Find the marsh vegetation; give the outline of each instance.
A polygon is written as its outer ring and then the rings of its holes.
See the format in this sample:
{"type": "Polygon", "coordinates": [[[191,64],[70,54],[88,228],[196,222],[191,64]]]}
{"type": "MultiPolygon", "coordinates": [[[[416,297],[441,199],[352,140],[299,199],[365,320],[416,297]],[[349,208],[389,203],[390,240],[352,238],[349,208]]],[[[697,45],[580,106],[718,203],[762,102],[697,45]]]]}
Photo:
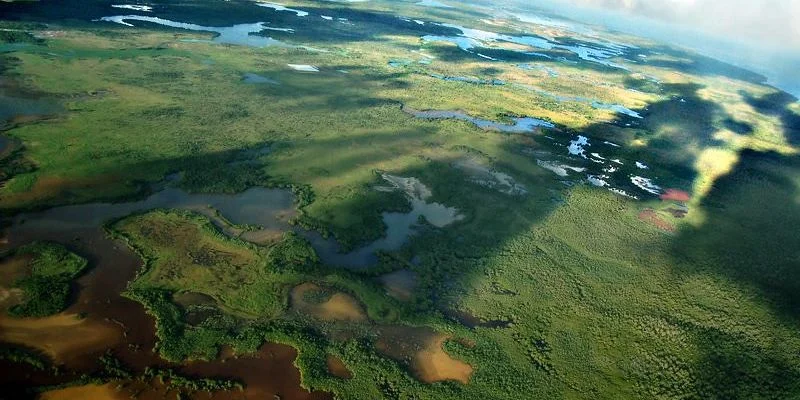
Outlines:
{"type": "Polygon", "coordinates": [[[792,398],[800,394],[799,266],[800,109],[795,98],[765,84],[760,76],[687,51],[620,34],[466,7],[443,7],[437,2],[319,2],[300,0],[281,5],[240,0],[119,6],[101,0],[0,3],[0,225],[4,229],[0,270],[0,363],[0,393],[24,397],[161,398],[165,397],[318,399],[609,398],[792,398]]]}

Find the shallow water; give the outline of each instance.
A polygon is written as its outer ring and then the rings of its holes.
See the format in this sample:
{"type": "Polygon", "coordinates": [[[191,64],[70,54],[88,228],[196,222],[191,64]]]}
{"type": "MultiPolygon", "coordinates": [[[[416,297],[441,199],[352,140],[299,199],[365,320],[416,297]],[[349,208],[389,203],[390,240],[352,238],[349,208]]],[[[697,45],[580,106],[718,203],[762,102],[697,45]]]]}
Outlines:
{"type": "Polygon", "coordinates": [[[549,67],[537,64],[522,63],[524,64],[517,64],[518,68],[525,70],[541,70],[546,72],[550,77],[555,78],[559,76],[559,73],[555,70],[549,67]]]}
{"type": "Polygon", "coordinates": [[[287,47],[296,47],[277,40],[267,37],[253,35],[267,29],[274,29],[276,28],[267,27],[264,22],[248,24],[239,24],[228,27],[212,27],[173,21],[156,17],[143,16],[137,15],[120,15],[116,16],[108,16],[100,18],[99,21],[112,22],[133,27],[134,25],[127,21],[138,21],[194,31],[213,32],[219,34],[212,41],[216,43],[240,45],[255,47],[266,47],[270,46],[287,47]]]}
{"type": "Polygon", "coordinates": [[[571,141],[568,150],[569,154],[574,155],[578,155],[584,158],[587,158],[585,150],[585,147],[591,146],[587,137],[578,134],[577,138],[571,141]]]}
{"type": "Polygon", "coordinates": [[[417,285],[417,276],[412,270],[404,269],[380,276],[378,280],[385,287],[387,294],[401,301],[407,301],[411,299],[413,295],[413,292],[417,285]]]}
{"type": "Polygon", "coordinates": [[[153,9],[152,6],[143,5],[125,4],[122,4],[118,5],[112,5],[110,6],[114,8],[127,9],[137,11],[148,12],[152,12],[153,9]]]}
{"type": "Polygon", "coordinates": [[[404,111],[418,118],[435,120],[442,119],[453,119],[471,122],[481,129],[498,131],[508,133],[527,133],[534,132],[538,127],[549,128],[556,128],[553,123],[540,119],[529,117],[521,117],[513,118],[514,125],[510,125],[488,120],[472,117],[464,113],[455,111],[432,110],[420,111],[404,107],[404,111]]]}
{"type": "Polygon", "coordinates": [[[580,96],[573,96],[556,94],[534,86],[522,84],[514,84],[514,86],[529,90],[546,97],[550,98],[559,102],[573,102],[577,103],[588,104],[597,109],[608,110],[634,118],[639,119],[644,118],[641,114],[620,104],[605,103],[580,96]]]}
{"type": "MultiPolygon", "coordinates": [[[[7,243],[0,244],[0,250],[11,248],[37,240],[47,240],[62,243],[89,259],[92,269],[78,280],[78,299],[66,312],[74,314],[86,313],[86,322],[108,325],[124,331],[124,339],[117,338],[105,345],[126,364],[140,372],[147,366],[169,366],[151,351],[155,346],[154,321],[139,304],[119,295],[141,267],[141,259],[126,246],[107,237],[101,226],[108,220],[155,208],[180,208],[214,215],[211,205],[233,223],[250,223],[281,230],[288,229],[287,220],[294,214],[293,195],[285,190],[255,188],[236,195],[188,194],[178,189],[168,188],[139,201],[119,203],[99,203],[59,207],[43,211],[18,215],[6,232],[7,243]]],[[[256,357],[245,357],[207,362],[191,362],[184,366],[172,366],[188,373],[203,376],[220,376],[235,377],[245,381],[247,398],[265,398],[275,396],[288,399],[331,398],[323,392],[309,393],[301,388],[299,373],[293,365],[296,352],[289,346],[268,343],[264,345],[256,357]]],[[[75,354],[64,360],[65,366],[71,370],[84,371],[94,368],[97,359],[105,350],[97,352],[75,354]]],[[[31,383],[28,377],[18,378],[0,376],[0,382],[31,383]]],[[[214,398],[242,398],[240,392],[216,393],[214,398]]],[[[144,399],[154,388],[144,388],[144,399]]],[[[64,331],[63,335],[70,335],[70,331],[64,331]]]]}
{"type": "Polygon", "coordinates": [[[256,84],[269,84],[278,85],[281,83],[273,79],[269,78],[253,73],[244,73],[243,76],[243,80],[245,83],[256,84]]]}
{"type": "Polygon", "coordinates": [[[442,228],[464,218],[457,209],[438,203],[426,201],[431,195],[430,190],[416,178],[407,178],[384,174],[384,179],[392,186],[375,188],[381,190],[395,190],[405,192],[413,210],[407,213],[389,212],[383,213],[383,221],[387,228],[385,236],[365,246],[347,253],[341,253],[339,244],[333,238],[325,239],[315,232],[304,232],[304,236],[310,241],[317,252],[321,260],[327,264],[355,269],[363,269],[377,262],[376,251],[391,251],[400,249],[415,232],[421,218],[434,227],[442,228]]]}
{"type": "Polygon", "coordinates": [[[62,111],[64,109],[55,101],[50,99],[18,96],[8,92],[0,87],[0,127],[3,123],[18,117],[27,117],[52,115],[62,111]]]}
{"type": "Polygon", "coordinates": [[[305,72],[319,72],[318,68],[314,66],[305,64],[287,64],[287,66],[296,71],[305,72]]]}
{"type": "MultiPolygon", "coordinates": [[[[627,69],[624,65],[613,63],[609,59],[622,56],[626,47],[618,44],[596,41],[589,46],[580,44],[565,44],[558,41],[536,36],[514,36],[465,27],[453,24],[438,24],[442,26],[460,30],[462,34],[455,36],[426,35],[421,38],[426,42],[451,42],[463,50],[471,53],[475,47],[491,47],[491,45],[504,42],[544,50],[562,50],[570,52],[579,58],[585,61],[601,64],[612,68],[627,69]]],[[[519,53],[530,53],[526,50],[510,50],[519,53]]]]}
{"type": "Polygon", "coordinates": [[[293,214],[293,195],[288,191],[276,189],[253,188],[236,195],[224,194],[190,194],[175,188],[167,188],[140,201],[117,203],[95,203],[57,207],[39,212],[20,215],[13,219],[14,223],[9,232],[9,236],[34,236],[38,233],[46,231],[50,235],[66,235],[75,230],[101,227],[103,223],[109,220],[148,210],[160,208],[173,208],[199,211],[212,207],[234,223],[256,224],[265,228],[288,228],[287,216],[293,214]]]}
{"type": "Polygon", "coordinates": [[[537,165],[552,172],[561,177],[565,177],[569,176],[569,171],[582,172],[586,170],[586,168],[579,167],[575,167],[567,165],[552,161],[537,160],[537,165]]]}
{"type": "Polygon", "coordinates": [[[593,108],[599,109],[610,110],[620,114],[624,114],[633,118],[641,119],[643,118],[639,113],[621,105],[617,104],[609,104],[593,101],[591,104],[593,108]]]}
{"type": "Polygon", "coordinates": [[[470,175],[470,180],[474,183],[488,188],[493,189],[510,196],[523,196],[528,194],[528,190],[524,185],[520,184],[509,174],[489,168],[473,158],[469,158],[456,162],[454,165],[470,175]]]}
{"type": "Polygon", "coordinates": [[[304,17],[309,15],[309,13],[305,11],[300,10],[287,7],[283,5],[275,3],[264,2],[255,3],[257,6],[274,9],[276,11],[285,11],[295,13],[299,17],[304,17]]]}
{"type": "Polygon", "coordinates": [[[662,188],[654,183],[651,179],[639,176],[631,176],[631,181],[634,185],[647,192],[656,195],[662,194],[662,188]]]}
{"type": "Polygon", "coordinates": [[[497,86],[502,86],[506,84],[503,80],[497,79],[495,78],[487,80],[473,77],[457,76],[449,76],[433,73],[435,74],[430,74],[431,77],[446,81],[457,82],[462,82],[466,83],[486,85],[497,86]]]}

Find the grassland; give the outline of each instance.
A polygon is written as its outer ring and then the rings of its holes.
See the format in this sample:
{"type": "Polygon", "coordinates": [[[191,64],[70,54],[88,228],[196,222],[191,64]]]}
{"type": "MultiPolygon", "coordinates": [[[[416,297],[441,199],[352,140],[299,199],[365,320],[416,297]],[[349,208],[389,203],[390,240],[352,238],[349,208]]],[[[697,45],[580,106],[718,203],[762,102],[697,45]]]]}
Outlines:
{"type": "MultiPolygon", "coordinates": [[[[295,34],[275,33],[276,38],[327,50],[230,46],[184,39],[210,39],[209,34],[149,26],[131,27],[71,20],[43,29],[18,21],[1,21],[2,28],[33,33],[41,39],[0,55],[8,66],[3,74],[24,90],[62,102],[66,111],[53,118],[18,124],[4,132],[22,145],[4,158],[0,210],[5,215],[58,205],[140,197],[169,173],[181,172],[177,184],[190,191],[236,193],[252,186],[292,186],[298,198],[296,224],[333,235],[347,249],[384,235],[382,212],[408,209],[404,196],[373,190],[381,181],[378,171],[419,179],[432,190],[431,200],[458,209],[466,218],[443,229],[426,224],[402,249],[382,254],[376,267],[355,273],[326,266],[301,235],[288,233],[276,242],[256,245],[228,237],[204,217],[182,211],[158,210],[115,221],[107,229],[139,253],[145,264],[124,295],[143,304],[157,320],[158,353],[167,360],[214,359],[226,345],[239,354],[254,353],[265,340],[289,344],[299,349],[298,364],[306,387],[331,391],[341,398],[497,399],[564,398],[794,398],[800,393],[798,322],[800,239],[795,233],[800,201],[797,106],[747,73],[721,66],[703,75],[689,67],[712,61],[633,38],[614,37],[660,53],[629,74],[584,64],[547,62],[560,76],[478,58],[448,44],[421,42],[414,22],[405,23],[394,15],[453,22],[488,30],[516,30],[515,26],[492,27],[477,10],[424,9],[407,2],[374,2],[339,5],[298,0],[290,6],[347,19],[357,26],[319,24],[284,13],[263,14],[275,26],[295,26],[295,34]],[[552,160],[579,163],[544,135],[565,139],[579,134],[620,144],[626,161],[643,160],[661,185],[691,192],[688,215],[679,219],[667,211],[676,204],[650,196],[636,201],[578,182],[569,183],[537,165],[535,154],[546,153],[552,160]],[[502,121],[518,115],[544,118],[557,124],[556,130],[518,136],[481,130],[466,121],[421,121],[402,111],[403,104],[416,109],[461,110],[473,116],[502,121]],[[529,190],[526,196],[511,196],[478,184],[460,165],[464,159],[510,175],[529,190]],[[580,102],[561,102],[526,87],[624,105],[646,116],[632,127],[617,115],[580,102]],[[418,283],[405,302],[389,296],[376,277],[398,270],[412,271],[418,283]],[[448,379],[427,379],[423,361],[437,360],[453,367],[448,379]],[[497,86],[444,81],[431,74],[502,80],[510,84],[497,86]],[[637,217],[650,208],[674,228],[667,232],[637,217]],[[350,371],[350,380],[330,374],[326,361],[333,355],[350,371]],[[456,315],[468,315],[480,321],[505,321],[501,327],[462,325],[456,315]],[[244,83],[243,74],[254,73],[279,81],[279,85],[244,83]],[[320,73],[297,73],[285,64],[313,64],[320,73]],[[242,164],[241,154],[267,145],[271,149],[242,164]],[[430,65],[416,62],[421,52],[435,56],[430,65]],[[290,299],[299,286],[304,289],[301,304],[290,299]],[[413,60],[400,67],[388,66],[389,60],[413,60]]],[[[232,1],[228,15],[209,12],[219,6],[199,1],[196,11],[168,7],[162,17],[220,26],[250,21],[248,2],[232,1]]],[[[83,268],[80,260],[49,247],[42,260],[69,260],[57,263],[71,279],[83,268]]],[[[30,314],[63,309],[47,296],[31,296],[59,307],[30,306],[30,314]]],[[[51,20],[58,6],[36,18],[51,20]]],[[[4,42],[18,41],[21,35],[4,35],[4,42]]]]}

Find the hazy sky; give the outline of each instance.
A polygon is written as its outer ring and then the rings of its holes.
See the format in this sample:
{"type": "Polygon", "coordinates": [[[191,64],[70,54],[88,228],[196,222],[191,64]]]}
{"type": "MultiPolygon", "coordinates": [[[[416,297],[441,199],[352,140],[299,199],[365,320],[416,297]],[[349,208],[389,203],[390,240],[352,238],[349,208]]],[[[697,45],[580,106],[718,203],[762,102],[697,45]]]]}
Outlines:
{"type": "Polygon", "coordinates": [[[662,43],[693,49],[701,53],[764,74],[770,83],[800,98],[800,8],[800,0],[537,0],[503,0],[522,9],[547,9],[558,14],[586,23],[602,25],[615,30],[650,38],[662,43]]]}
{"type": "Polygon", "coordinates": [[[562,3],[572,3],[583,6],[596,7],[611,11],[622,11],[626,13],[682,24],[716,35],[738,40],[764,41],[773,46],[788,47],[800,50],[800,0],[558,0],[562,3]]]}

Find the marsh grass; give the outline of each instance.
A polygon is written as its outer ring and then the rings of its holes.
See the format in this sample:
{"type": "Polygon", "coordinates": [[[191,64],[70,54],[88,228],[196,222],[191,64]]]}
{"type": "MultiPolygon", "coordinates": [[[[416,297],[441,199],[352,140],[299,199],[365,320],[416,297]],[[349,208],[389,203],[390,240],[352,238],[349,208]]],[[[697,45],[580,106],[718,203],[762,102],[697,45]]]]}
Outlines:
{"type": "MultiPolygon", "coordinates": [[[[419,179],[432,190],[431,200],[458,209],[466,218],[442,230],[423,223],[404,248],[381,254],[377,267],[360,273],[336,270],[321,264],[311,246],[295,234],[262,248],[223,236],[207,219],[191,214],[165,210],[133,216],[110,225],[145,259],[145,268],[125,292],[157,318],[158,352],[167,359],[215,358],[223,344],[240,353],[254,352],[266,339],[295,346],[304,384],[346,398],[792,398],[798,393],[797,285],[797,140],[791,129],[800,109],[740,70],[720,66],[704,74],[692,68],[712,61],[635,40],[641,51],[665,52],[629,75],[583,65],[547,61],[560,78],[518,69],[513,63],[483,61],[453,46],[420,43],[421,30],[396,18],[395,13],[426,20],[437,19],[492,30],[478,10],[421,8],[410,2],[373,1],[342,6],[295,0],[289,5],[365,23],[352,31],[318,24],[311,32],[281,38],[323,46],[330,52],[225,46],[180,39],[209,39],[208,34],[147,27],[133,28],[65,21],[64,34],[10,53],[7,74],[61,99],[67,110],[60,118],[17,126],[6,132],[26,145],[16,158],[4,158],[0,207],[5,214],[55,205],[139,196],[167,174],[183,170],[180,185],[191,191],[233,193],[255,185],[291,188],[299,201],[297,224],[336,238],[348,250],[385,234],[381,213],[408,209],[403,195],[375,191],[380,171],[419,179]],[[636,202],[580,183],[567,187],[524,150],[545,152],[562,161],[567,152],[544,139],[545,134],[560,139],[578,134],[622,144],[626,159],[646,162],[662,185],[695,192],[688,214],[670,235],[635,218],[642,209],[663,207],[655,197],[636,202]],[[285,314],[289,289],[307,281],[346,293],[365,306],[370,323],[427,327],[453,336],[443,350],[475,368],[467,386],[451,381],[426,385],[415,378],[405,364],[378,354],[370,325],[343,325],[285,314]],[[401,111],[403,104],[417,109],[460,110],[477,117],[500,121],[517,114],[549,119],[558,129],[526,136],[482,131],[463,121],[418,120],[401,111]],[[473,183],[454,164],[472,155],[531,189],[527,196],[514,198],[473,183]],[[523,86],[621,104],[643,114],[642,124],[624,126],[631,121],[577,102],[560,102],[523,86]],[[373,278],[402,268],[415,272],[419,282],[408,303],[392,299],[373,278]],[[213,297],[215,313],[191,325],[175,298],[186,291],[213,297]],[[482,320],[510,321],[507,327],[466,327],[444,314],[446,310],[459,310],[482,320]],[[434,79],[431,73],[501,80],[519,85],[489,86],[434,79]],[[330,377],[325,361],[333,353],[351,369],[352,380],[330,377]],[[417,58],[419,49],[436,57],[431,63],[391,68],[388,60],[417,58]],[[282,85],[246,85],[241,73],[252,71],[280,81],[282,85]],[[242,152],[271,142],[271,153],[235,165],[242,152]],[[299,74],[286,68],[286,63],[320,65],[319,74],[299,74]],[[354,339],[331,339],[342,331],[354,339]]],[[[177,5],[165,11],[175,19],[221,26],[251,15],[253,5],[233,0],[227,14],[199,1],[193,14],[177,5]]],[[[41,19],[70,16],[72,2],[62,2],[41,12],[41,19]]],[[[291,13],[269,13],[276,25],[297,22],[291,13]]],[[[87,2],[85,14],[107,12],[100,3],[87,2]]]]}

